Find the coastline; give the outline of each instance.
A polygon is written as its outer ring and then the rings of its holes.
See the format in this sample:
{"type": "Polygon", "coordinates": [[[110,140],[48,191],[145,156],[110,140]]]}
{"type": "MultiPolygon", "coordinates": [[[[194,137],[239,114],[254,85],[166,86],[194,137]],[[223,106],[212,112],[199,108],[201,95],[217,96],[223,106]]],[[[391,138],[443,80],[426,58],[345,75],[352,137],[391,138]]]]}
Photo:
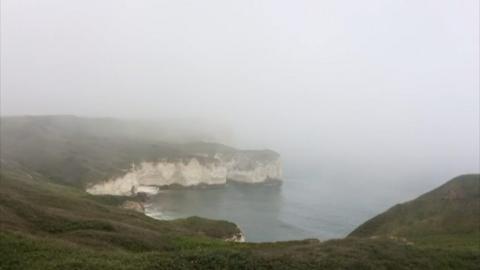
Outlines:
{"type": "MultiPolygon", "coordinates": [[[[219,187],[219,185],[214,185],[210,187],[207,185],[203,185],[200,187],[181,187],[175,186],[175,188],[156,187],[157,189],[155,193],[151,192],[139,192],[132,196],[132,198],[124,201],[119,207],[129,210],[135,211],[151,218],[158,220],[179,220],[183,218],[175,218],[166,216],[162,214],[157,214],[160,212],[149,211],[150,204],[148,201],[150,197],[159,194],[163,190],[195,189],[208,189],[206,188],[215,189],[222,188],[226,185],[220,185],[223,187],[219,187]]],[[[231,236],[222,238],[225,242],[246,242],[246,236],[245,234],[238,225],[234,223],[236,228],[236,230],[231,236]]],[[[150,187],[144,190],[152,191],[154,189],[150,187]]]]}

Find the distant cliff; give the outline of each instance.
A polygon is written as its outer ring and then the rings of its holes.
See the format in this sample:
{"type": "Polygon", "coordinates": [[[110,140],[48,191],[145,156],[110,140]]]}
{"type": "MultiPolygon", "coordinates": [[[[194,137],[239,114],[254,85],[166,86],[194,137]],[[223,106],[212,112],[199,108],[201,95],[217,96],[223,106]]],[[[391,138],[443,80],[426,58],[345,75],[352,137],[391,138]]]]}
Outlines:
{"type": "Polygon", "coordinates": [[[156,162],[142,162],[138,164],[132,164],[131,168],[124,175],[107,180],[103,182],[92,184],[87,188],[87,192],[94,194],[128,195],[132,195],[138,192],[155,192],[155,187],[167,186],[172,185],[188,186],[207,185],[222,185],[230,181],[246,183],[261,183],[266,181],[279,180],[282,178],[282,170],[280,158],[278,154],[272,151],[265,150],[261,151],[238,151],[230,148],[232,151],[227,153],[223,152],[215,153],[212,157],[211,153],[196,153],[196,156],[175,160],[163,160],[156,162]]]}
{"type": "Polygon", "coordinates": [[[26,117],[1,117],[0,152],[1,159],[35,171],[47,177],[51,181],[85,189],[94,194],[105,194],[128,195],[139,192],[155,192],[158,186],[178,185],[185,186],[226,184],[227,180],[248,183],[258,183],[274,179],[280,179],[283,174],[279,154],[269,150],[239,150],[222,144],[201,142],[175,143],[162,141],[161,127],[154,126],[150,128],[143,123],[138,123],[106,118],[100,119],[69,116],[28,116],[26,117]],[[154,139],[156,134],[160,134],[158,139],[154,139]]]}

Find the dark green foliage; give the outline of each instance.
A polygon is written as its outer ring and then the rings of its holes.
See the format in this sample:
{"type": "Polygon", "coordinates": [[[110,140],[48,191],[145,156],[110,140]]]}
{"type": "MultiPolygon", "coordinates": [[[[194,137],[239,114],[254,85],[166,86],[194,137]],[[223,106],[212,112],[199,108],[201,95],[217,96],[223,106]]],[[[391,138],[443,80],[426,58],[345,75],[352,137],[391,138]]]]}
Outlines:
{"type": "Polygon", "coordinates": [[[191,217],[184,219],[177,219],[175,222],[183,227],[184,227],[197,233],[209,235],[218,238],[226,238],[231,237],[232,230],[229,228],[237,226],[235,224],[227,221],[220,221],[208,220],[198,217],[191,217]]]}
{"type": "Polygon", "coordinates": [[[245,244],[240,247],[236,247],[232,244],[228,245],[221,244],[198,248],[187,248],[170,252],[159,251],[143,252],[127,252],[120,250],[94,250],[76,245],[72,245],[62,240],[41,238],[13,233],[0,233],[0,269],[40,269],[44,270],[53,269],[475,269],[480,262],[478,253],[462,251],[447,251],[439,249],[420,249],[385,240],[354,239],[330,241],[323,244],[309,244],[301,242],[271,244],[268,248],[251,244],[245,244]]]}

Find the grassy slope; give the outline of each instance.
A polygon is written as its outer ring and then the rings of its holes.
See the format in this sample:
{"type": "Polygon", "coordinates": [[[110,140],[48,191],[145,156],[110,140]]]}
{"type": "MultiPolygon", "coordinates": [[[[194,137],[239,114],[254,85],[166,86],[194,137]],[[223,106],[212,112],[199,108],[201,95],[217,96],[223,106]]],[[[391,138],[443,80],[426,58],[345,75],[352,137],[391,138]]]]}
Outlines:
{"type": "Polygon", "coordinates": [[[458,251],[429,250],[400,245],[394,242],[362,239],[354,240],[330,241],[323,244],[310,244],[306,242],[293,242],[273,245],[269,248],[261,245],[242,244],[203,243],[190,241],[185,245],[179,245],[177,250],[144,252],[132,252],[88,249],[82,246],[76,246],[62,240],[55,239],[47,241],[41,238],[11,233],[0,233],[0,269],[40,269],[44,270],[53,269],[133,269],[137,270],[146,269],[476,269],[479,262],[478,253],[458,251]]]}
{"type": "Polygon", "coordinates": [[[132,163],[139,163],[143,161],[174,160],[184,159],[194,156],[201,162],[210,161],[217,151],[229,155],[240,152],[253,158],[266,159],[276,158],[279,154],[268,150],[261,150],[243,151],[219,144],[196,142],[198,143],[178,144],[167,143],[139,133],[142,132],[148,134],[158,132],[154,126],[150,129],[137,123],[123,122],[119,120],[111,119],[82,118],[71,116],[37,116],[33,117],[6,117],[0,118],[0,155],[3,160],[15,161],[30,169],[36,171],[58,183],[84,188],[90,183],[107,180],[113,177],[125,174],[130,168],[132,163]],[[210,157],[197,156],[198,153],[210,155],[210,157]]]}
{"type": "Polygon", "coordinates": [[[0,153],[3,160],[15,161],[30,169],[40,173],[59,183],[81,187],[85,187],[87,183],[106,180],[113,176],[124,174],[130,167],[132,162],[139,162],[143,160],[151,161],[164,158],[174,158],[186,156],[171,144],[151,141],[148,143],[129,135],[120,124],[114,120],[104,119],[89,119],[65,116],[56,116],[54,117],[17,117],[1,118],[0,135],[0,153]]]}
{"type": "Polygon", "coordinates": [[[205,220],[198,218],[174,221],[157,221],[132,211],[123,210],[113,206],[111,201],[89,195],[78,189],[48,182],[43,176],[19,167],[3,166],[0,181],[0,269],[205,269],[411,269],[475,269],[480,262],[480,251],[459,245],[454,249],[440,246],[410,245],[400,241],[384,238],[373,239],[356,237],[329,241],[323,243],[313,240],[258,244],[244,243],[230,243],[214,239],[232,233],[236,226],[227,222],[205,220]]]}
{"type": "Polygon", "coordinates": [[[127,211],[113,205],[118,203],[113,200],[105,200],[105,197],[96,197],[75,188],[50,183],[40,175],[23,170],[6,168],[2,166],[0,188],[0,220],[1,228],[7,230],[17,230],[41,236],[60,236],[65,239],[82,244],[91,244],[95,247],[102,246],[106,247],[111,243],[119,247],[134,251],[146,251],[158,248],[173,242],[172,237],[197,236],[207,236],[221,238],[229,237],[238,231],[235,224],[224,221],[214,221],[197,218],[182,219],[170,222],[155,220],[133,211],[127,211]],[[129,242],[128,238],[136,240],[129,242]]]}
{"type": "MultiPolygon", "coordinates": [[[[195,218],[172,221],[158,221],[132,211],[119,209],[116,205],[121,204],[124,198],[91,196],[80,189],[87,182],[120,173],[133,161],[163,157],[182,157],[188,154],[184,148],[162,143],[146,143],[124,134],[114,135],[111,130],[121,131],[109,120],[86,121],[69,117],[25,117],[1,122],[0,225],[0,270],[13,269],[323,269],[475,269],[480,262],[480,247],[474,243],[478,238],[472,236],[479,224],[478,220],[470,218],[473,212],[464,211],[469,204],[457,199],[463,196],[472,200],[478,204],[478,183],[464,178],[454,181],[456,188],[447,201],[436,199],[427,212],[414,215],[405,222],[400,218],[395,226],[386,225],[362,226],[347,239],[329,241],[322,243],[312,240],[275,243],[251,244],[228,243],[218,239],[230,235],[237,230],[233,223],[195,218]],[[455,229],[443,230],[436,222],[419,225],[415,223],[429,213],[445,221],[456,219],[461,226],[455,229]],[[415,238],[414,246],[402,240],[390,239],[392,227],[396,235],[409,237],[418,231],[429,237],[415,238]],[[375,239],[370,239],[371,235],[381,235],[375,239]],[[429,228],[434,228],[434,233],[430,233],[429,228]]],[[[230,148],[224,146],[199,144],[186,147],[195,151],[207,151],[215,146],[228,152],[230,148]]],[[[397,220],[395,215],[382,219],[386,224],[389,219],[397,220]]]]}
{"type": "Polygon", "coordinates": [[[435,245],[439,244],[452,246],[465,245],[478,249],[480,244],[480,174],[458,176],[443,185],[427,193],[414,200],[401,204],[396,205],[385,212],[364,223],[351,233],[350,236],[364,237],[381,236],[404,238],[417,243],[435,245]]]}

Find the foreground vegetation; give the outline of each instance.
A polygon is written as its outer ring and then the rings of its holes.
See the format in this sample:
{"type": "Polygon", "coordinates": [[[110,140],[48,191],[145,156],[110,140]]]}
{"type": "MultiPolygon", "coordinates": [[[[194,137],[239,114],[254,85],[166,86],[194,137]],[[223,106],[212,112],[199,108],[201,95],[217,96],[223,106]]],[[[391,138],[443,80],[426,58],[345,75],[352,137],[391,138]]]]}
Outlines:
{"type": "Polygon", "coordinates": [[[478,174],[458,176],[443,185],[425,194],[414,200],[404,203],[396,205],[387,211],[371,219],[360,226],[349,235],[354,236],[364,237],[371,236],[387,236],[414,239],[423,239],[427,242],[437,239],[440,241],[445,241],[445,235],[453,235],[457,238],[463,241],[474,240],[478,240],[480,217],[480,182],[478,174]]]}
{"type": "Polygon", "coordinates": [[[97,250],[71,244],[61,240],[40,238],[3,232],[0,236],[0,249],[1,269],[477,269],[479,261],[477,252],[457,250],[451,251],[440,249],[425,249],[402,245],[393,241],[383,240],[353,239],[329,241],[322,244],[305,241],[263,245],[243,244],[230,244],[213,241],[189,240],[181,243],[174,249],[166,251],[162,250],[145,252],[135,252],[120,250],[97,250]]]}
{"type": "Polygon", "coordinates": [[[421,240],[378,234],[372,230],[368,235],[360,228],[364,235],[356,236],[357,232],[345,239],[322,242],[311,240],[256,244],[226,242],[222,239],[235,232],[236,227],[233,223],[195,218],[172,221],[158,221],[135,212],[117,208],[117,202],[107,199],[94,197],[78,189],[53,183],[38,174],[4,164],[1,175],[0,204],[0,269],[203,269],[475,269],[480,263],[479,233],[475,230],[468,234],[438,234],[425,237],[421,240]]]}
{"type": "MultiPolygon", "coordinates": [[[[20,119],[7,123],[14,126],[6,128],[2,119],[0,169],[0,270],[21,269],[47,270],[52,269],[269,269],[477,269],[480,264],[480,175],[467,175],[456,178],[413,201],[398,205],[363,224],[344,239],[322,242],[313,239],[297,241],[270,243],[232,243],[223,240],[239,232],[237,226],[231,222],[209,220],[197,217],[170,221],[155,220],[137,212],[119,207],[130,197],[93,196],[84,192],[82,188],[87,180],[114,173],[134,159],[182,154],[187,150],[172,149],[168,144],[145,145],[128,137],[111,137],[102,139],[99,134],[78,134],[73,124],[71,130],[59,129],[53,124],[20,119]]],[[[187,146],[191,148],[213,147],[212,145],[199,144],[187,146]]]]}

